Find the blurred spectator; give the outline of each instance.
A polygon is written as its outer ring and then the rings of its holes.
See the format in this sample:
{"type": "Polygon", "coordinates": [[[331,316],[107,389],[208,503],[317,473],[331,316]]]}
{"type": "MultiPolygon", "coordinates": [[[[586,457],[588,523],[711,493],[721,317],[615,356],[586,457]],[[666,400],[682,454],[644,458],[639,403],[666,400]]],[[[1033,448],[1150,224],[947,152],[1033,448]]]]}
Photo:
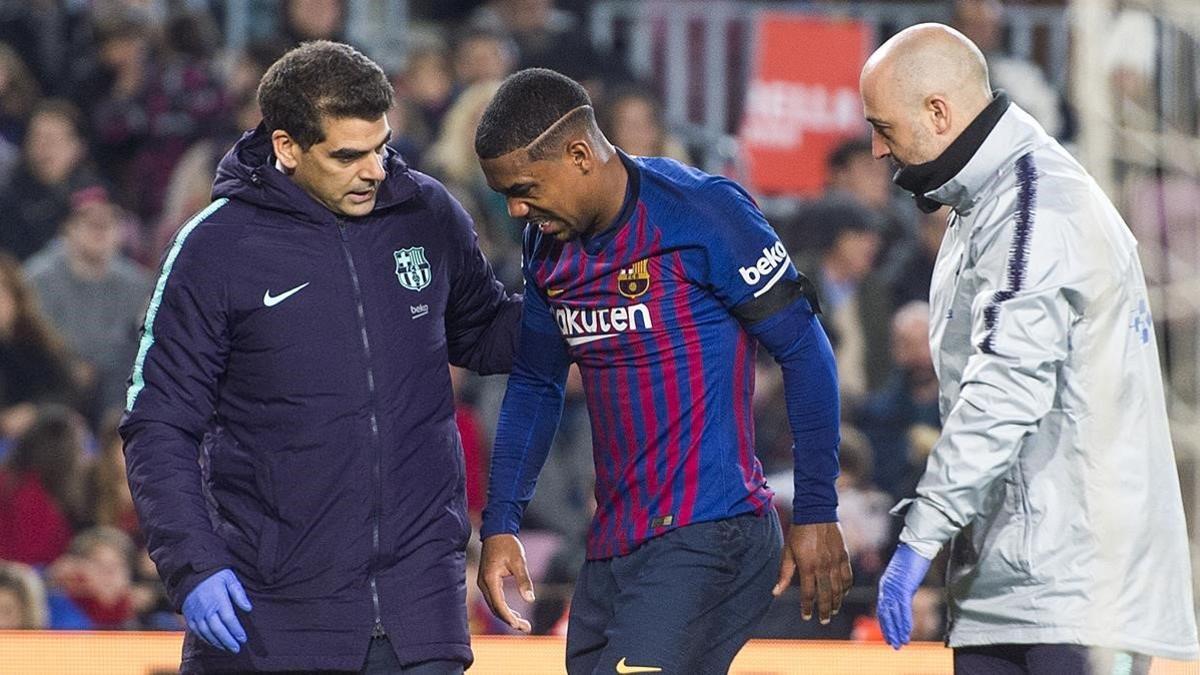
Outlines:
{"type": "Polygon", "coordinates": [[[0,194],[0,212],[4,219],[0,232],[0,248],[23,260],[40,250],[57,235],[58,228],[70,211],[70,196],[74,190],[87,185],[97,184],[98,179],[88,159],[81,112],[71,104],[58,98],[40,102],[32,112],[23,144],[22,160],[6,190],[0,194]]]}
{"type": "Polygon", "coordinates": [[[919,214],[917,220],[917,235],[915,239],[892,249],[878,271],[880,282],[890,289],[892,307],[900,307],[911,302],[929,302],[932,272],[947,227],[949,207],[943,207],[937,211],[919,214]]]}
{"type": "Polygon", "coordinates": [[[42,408],[32,426],[18,439],[0,467],[0,560],[16,561],[34,565],[47,565],[63,553],[69,543],[74,521],[78,522],[82,513],[81,467],[83,450],[83,427],[76,414],[63,406],[49,405],[42,408]]]}
{"type": "Polygon", "coordinates": [[[783,471],[791,471],[794,460],[792,449],[794,440],[787,415],[780,414],[786,406],[783,396],[783,385],[782,372],[775,362],[764,349],[759,349],[756,355],[754,388],[752,402],[754,417],[754,434],[756,454],[762,463],[764,473],[768,475],[783,471]]]}
{"type": "Polygon", "coordinates": [[[0,42],[12,49],[24,65],[24,69],[34,78],[41,90],[61,95],[68,84],[66,78],[69,62],[68,46],[64,40],[68,34],[69,13],[74,9],[70,6],[84,3],[61,2],[56,0],[0,0],[0,42]]]}
{"type": "Polygon", "coordinates": [[[894,365],[884,386],[870,395],[854,416],[856,423],[870,441],[874,456],[874,483],[897,499],[910,495],[924,467],[924,459],[914,445],[914,438],[910,431],[917,426],[940,429],[938,386],[929,347],[929,306],[927,302],[914,301],[900,308],[891,319],[891,359],[894,365]]]}
{"type": "Polygon", "coordinates": [[[158,41],[145,23],[126,13],[97,25],[101,71],[92,87],[97,91],[90,113],[99,163],[106,176],[112,176],[117,188],[117,201],[128,207],[145,223],[155,222],[164,198],[168,179],[178,159],[193,141],[219,130],[228,113],[222,88],[215,77],[211,60],[217,45],[211,30],[211,18],[203,12],[191,11],[171,15],[166,25],[167,39],[158,41]]]}
{"type": "Polygon", "coordinates": [[[138,628],[137,615],[153,601],[153,596],[133,584],[132,562],[135,551],[132,540],[124,533],[112,527],[95,527],[82,532],[72,539],[67,553],[55,561],[48,571],[47,576],[50,584],[63,591],[72,602],[82,609],[97,629],[106,630],[138,628]]]}
{"type": "Polygon", "coordinates": [[[93,186],[76,192],[72,198],[72,211],[63,224],[63,242],[30,259],[26,268],[29,281],[38,294],[46,316],[64,338],[79,360],[87,366],[89,399],[84,411],[95,424],[106,409],[123,406],[125,384],[137,350],[138,328],[152,289],[152,282],[148,274],[121,254],[122,230],[121,214],[102,187],[93,186]]]}
{"type": "Polygon", "coordinates": [[[44,584],[34,569],[21,563],[0,561],[0,631],[9,630],[41,630],[47,628],[48,618],[48,610],[44,584]]]}
{"type": "Polygon", "coordinates": [[[543,67],[558,71],[592,88],[589,82],[601,79],[619,70],[619,63],[612,59],[605,59],[595,52],[577,17],[568,12],[556,9],[553,0],[490,0],[477,9],[471,17],[471,26],[510,36],[517,44],[519,53],[518,68],[543,67]]]}
{"type": "Polygon", "coordinates": [[[234,99],[234,117],[230,124],[221,131],[193,143],[181,157],[175,166],[168,181],[161,215],[151,237],[146,237],[136,259],[147,267],[156,266],[177,230],[195,214],[212,202],[212,179],[218,163],[243,133],[256,127],[262,119],[254,89],[242,93],[239,98],[234,99]]]}
{"type": "Polygon", "coordinates": [[[606,95],[607,102],[604,106],[599,121],[602,130],[614,145],[631,155],[668,157],[684,163],[690,163],[688,152],[680,142],[667,131],[660,102],[652,92],[639,86],[627,85],[606,95]]]}
{"type": "Polygon", "coordinates": [[[280,10],[281,14],[281,31],[286,41],[286,48],[289,49],[304,41],[320,40],[345,41],[346,17],[346,0],[283,0],[280,10]]]}
{"type": "Polygon", "coordinates": [[[13,48],[4,42],[0,42],[0,137],[14,148],[20,146],[30,114],[41,96],[39,85],[30,70],[13,48]]]}
{"type": "Polygon", "coordinates": [[[1112,18],[1107,40],[1110,44],[1121,45],[1120,49],[1105,50],[1104,58],[1114,106],[1112,111],[1120,125],[1146,130],[1154,129],[1165,110],[1159,111],[1156,106],[1170,105],[1159,100],[1155,91],[1156,77],[1160,67],[1169,73],[1170,63],[1159,61],[1159,29],[1152,13],[1140,8],[1128,6],[1120,9],[1112,18]]]}
{"type": "Polygon", "coordinates": [[[516,45],[509,37],[500,33],[482,29],[469,29],[455,41],[453,57],[454,74],[457,85],[462,89],[486,81],[501,80],[514,71],[518,54],[516,45]]]}
{"type": "Polygon", "coordinates": [[[876,579],[884,566],[885,549],[895,543],[891,538],[891,519],[888,512],[893,502],[891,497],[876,487],[872,481],[872,457],[868,440],[861,432],[851,427],[842,426],[839,454],[840,475],[837,480],[838,504],[838,517],[856,576],[861,583],[876,579]]]}
{"type": "Polygon", "coordinates": [[[499,81],[485,81],[472,86],[462,92],[443,120],[441,132],[426,154],[423,169],[439,179],[462,204],[474,220],[480,239],[480,246],[496,270],[497,276],[511,289],[520,289],[520,243],[524,223],[510,217],[504,197],[489,189],[474,150],[474,134],[483,111],[499,87],[499,81]]]}
{"type": "Polygon", "coordinates": [[[398,98],[409,106],[408,110],[417,114],[420,118],[412,121],[412,131],[419,129],[427,130],[429,138],[435,137],[445,115],[455,99],[454,79],[445,45],[437,38],[431,35],[415,38],[408,54],[405,68],[395,83],[398,98]]]}
{"type": "MultiPolygon", "coordinates": [[[[558,428],[545,463],[539,476],[535,493],[524,513],[523,528],[527,530],[545,530],[561,535],[564,547],[576,550],[580,555],[570,557],[582,564],[585,535],[595,513],[594,478],[591,425],[581,377],[578,367],[571,367],[566,381],[564,405],[558,428]]],[[[571,567],[571,582],[580,567],[576,565],[571,567]]]]}
{"type": "Polygon", "coordinates": [[[955,0],[952,25],[974,42],[985,55],[990,82],[993,88],[1006,90],[1011,99],[1036,119],[1050,135],[1062,140],[1069,140],[1074,131],[1069,128],[1066,102],[1048,80],[1038,64],[1003,52],[1004,8],[999,0],[955,0]]]}
{"type": "Polygon", "coordinates": [[[136,539],[140,538],[137,519],[127,479],[122,442],[117,430],[122,411],[115,408],[104,419],[98,437],[98,451],[86,471],[85,489],[89,516],[96,525],[115,527],[136,539]]]}
{"type": "Polygon", "coordinates": [[[832,150],[826,160],[826,187],[825,196],[854,199],[874,212],[879,221],[882,238],[880,252],[887,255],[897,247],[909,243],[913,238],[914,222],[919,212],[910,198],[898,198],[892,180],[893,165],[876,160],[872,154],[871,141],[867,138],[851,138],[841,143],[832,150]]]}
{"type": "Polygon", "coordinates": [[[74,403],[77,399],[76,387],[70,359],[65,345],[41,312],[16,260],[0,251],[0,437],[11,438],[20,435],[33,421],[36,415],[36,404],[44,402],[74,403]]]}
{"type": "Polygon", "coordinates": [[[842,197],[830,197],[805,206],[792,223],[780,228],[779,234],[797,266],[816,286],[824,327],[834,348],[844,409],[849,410],[874,384],[874,378],[881,378],[887,362],[887,300],[881,287],[863,285],[874,268],[881,241],[879,220],[874,213],[856,201],[842,197]]]}

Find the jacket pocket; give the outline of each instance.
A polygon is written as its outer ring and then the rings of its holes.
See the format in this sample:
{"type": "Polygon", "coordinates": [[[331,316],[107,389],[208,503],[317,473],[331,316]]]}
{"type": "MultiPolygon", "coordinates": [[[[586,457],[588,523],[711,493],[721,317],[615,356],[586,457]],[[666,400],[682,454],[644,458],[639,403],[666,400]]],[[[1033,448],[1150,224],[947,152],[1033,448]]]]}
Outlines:
{"type": "Polygon", "coordinates": [[[1033,539],[1031,525],[1031,509],[1023,472],[1018,462],[1004,479],[1004,521],[998,523],[995,542],[996,552],[1004,563],[1014,571],[1031,578],[1033,573],[1031,558],[1033,539]]]}
{"type": "Polygon", "coordinates": [[[265,585],[273,585],[278,579],[278,554],[279,526],[275,519],[265,514],[259,536],[256,563],[258,574],[265,585]]]}

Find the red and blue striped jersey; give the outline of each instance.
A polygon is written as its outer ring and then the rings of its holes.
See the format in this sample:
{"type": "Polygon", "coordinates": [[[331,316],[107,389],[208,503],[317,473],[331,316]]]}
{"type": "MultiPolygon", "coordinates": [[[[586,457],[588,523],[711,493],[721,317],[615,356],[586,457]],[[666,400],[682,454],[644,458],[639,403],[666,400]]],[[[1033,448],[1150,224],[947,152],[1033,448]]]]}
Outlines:
{"type": "MultiPolygon", "coordinates": [[[[616,224],[594,237],[562,242],[528,227],[525,234],[525,335],[558,335],[562,349],[545,349],[534,358],[519,359],[513,378],[522,377],[521,368],[541,370],[541,382],[559,382],[573,361],[582,375],[593,435],[597,511],[588,533],[587,554],[591,559],[623,555],[650,538],[680,526],[768,509],[773,498],[754,450],[752,411],[756,342],[744,327],[740,310],[785,280],[801,280],[780,240],[747,193],[735,183],[662,158],[630,158],[622,154],[630,179],[624,206],[616,224]]],[[[498,428],[489,507],[485,515],[484,535],[511,530],[529,496],[520,486],[531,477],[520,478],[500,465],[534,458],[534,478],[544,456],[553,432],[540,434],[535,426],[555,423],[557,415],[533,415],[517,408],[511,381],[498,428]]]]}

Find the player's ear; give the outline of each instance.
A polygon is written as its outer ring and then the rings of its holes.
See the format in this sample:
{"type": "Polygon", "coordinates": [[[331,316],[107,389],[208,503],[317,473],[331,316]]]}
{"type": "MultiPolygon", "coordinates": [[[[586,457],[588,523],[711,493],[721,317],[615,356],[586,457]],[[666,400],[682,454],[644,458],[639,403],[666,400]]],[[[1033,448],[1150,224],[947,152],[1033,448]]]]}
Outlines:
{"type": "Polygon", "coordinates": [[[581,138],[573,141],[567,146],[567,155],[571,165],[584,174],[590,173],[595,167],[595,153],[590,143],[585,139],[581,138]]]}

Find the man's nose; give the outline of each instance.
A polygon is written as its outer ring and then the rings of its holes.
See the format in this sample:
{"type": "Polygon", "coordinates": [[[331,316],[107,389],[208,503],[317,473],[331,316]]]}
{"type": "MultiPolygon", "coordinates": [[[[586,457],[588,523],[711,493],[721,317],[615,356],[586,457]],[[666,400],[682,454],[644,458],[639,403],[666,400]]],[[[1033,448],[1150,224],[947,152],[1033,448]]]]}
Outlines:
{"type": "Polygon", "coordinates": [[[382,182],[386,175],[383,166],[383,155],[374,153],[367,159],[364,168],[360,176],[363,180],[377,182],[382,182]]]}
{"type": "Polygon", "coordinates": [[[878,132],[873,130],[871,138],[871,144],[872,154],[875,159],[882,159],[892,153],[878,132]]]}
{"type": "Polygon", "coordinates": [[[524,218],[528,216],[529,212],[529,206],[523,201],[516,198],[508,198],[506,202],[508,214],[513,218],[524,218]]]}

